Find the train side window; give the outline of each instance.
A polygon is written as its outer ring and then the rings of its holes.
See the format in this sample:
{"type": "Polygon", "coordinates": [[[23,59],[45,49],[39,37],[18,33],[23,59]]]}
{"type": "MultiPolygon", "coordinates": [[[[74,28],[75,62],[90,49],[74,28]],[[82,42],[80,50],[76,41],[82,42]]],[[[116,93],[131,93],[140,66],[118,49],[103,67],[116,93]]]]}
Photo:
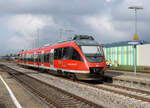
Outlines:
{"type": "Polygon", "coordinates": [[[20,61],[22,61],[22,56],[20,56],[20,61]]]}
{"type": "Polygon", "coordinates": [[[44,54],[44,62],[49,63],[49,58],[50,54],[48,53],[46,54],[44,54]]]}
{"type": "Polygon", "coordinates": [[[31,55],[31,60],[33,63],[33,55],[31,55]]]}
{"type": "Polygon", "coordinates": [[[26,63],[26,55],[24,55],[24,60],[26,63]]]}
{"type": "Polygon", "coordinates": [[[44,54],[41,54],[41,63],[44,63],[44,54]]]}
{"type": "Polygon", "coordinates": [[[70,53],[69,55],[70,51],[70,47],[66,47],[62,48],[62,59],[70,59],[70,53]]]}
{"type": "Polygon", "coordinates": [[[62,48],[58,48],[54,50],[54,59],[61,59],[62,57],[61,58],[62,52],[62,48]]]}
{"type": "Polygon", "coordinates": [[[38,62],[38,54],[35,54],[35,62],[38,62]]]}
{"type": "Polygon", "coordinates": [[[49,57],[50,55],[50,64],[53,64],[53,53],[50,53],[49,57]]]}
{"type": "Polygon", "coordinates": [[[44,62],[46,62],[46,54],[44,54],[44,62]]]}
{"type": "Polygon", "coordinates": [[[47,63],[49,63],[50,54],[48,52],[47,57],[47,63]]]}
{"type": "Polygon", "coordinates": [[[30,61],[30,55],[28,55],[28,61],[30,61]]]}
{"type": "Polygon", "coordinates": [[[29,54],[27,57],[27,61],[29,61],[29,54]]]}
{"type": "Polygon", "coordinates": [[[72,60],[84,61],[83,60],[82,58],[75,48],[72,47],[72,60]]]}
{"type": "Polygon", "coordinates": [[[58,51],[58,59],[62,59],[62,48],[59,48],[58,51]]]}
{"type": "Polygon", "coordinates": [[[41,54],[38,54],[39,59],[38,57],[40,63],[41,61],[41,54]]]}
{"type": "Polygon", "coordinates": [[[35,62],[41,62],[41,54],[35,54],[34,59],[35,62]]]}
{"type": "Polygon", "coordinates": [[[32,60],[32,55],[30,55],[30,63],[32,60]]]}
{"type": "Polygon", "coordinates": [[[54,51],[54,59],[57,59],[57,52],[55,48],[54,51]]]}
{"type": "Polygon", "coordinates": [[[79,53],[72,47],[65,47],[63,48],[58,48],[54,50],[54,59],[70,59],[74,60],[83,61],[79,53]]]}
{"type": "Polygon", "coordinates": [[[30,58],[29,59],[31,63],[32,60],[32,56],[30,54],[30,58]]]}
{"type": "Polygon", "coordinates": [[[32,54],[30,57],[30,61],[32,62],[32,54]]]}
{"type": "Polygon", "coordinates": [[[24,54],[22,57],[22,61],[24,61],[24,54]]]}
{"type": "Polygon", "coordinates": [[[54,49],[54,59],[55,59],[59,58],[57,56],[58,54],[57,49],[54,49]]]}

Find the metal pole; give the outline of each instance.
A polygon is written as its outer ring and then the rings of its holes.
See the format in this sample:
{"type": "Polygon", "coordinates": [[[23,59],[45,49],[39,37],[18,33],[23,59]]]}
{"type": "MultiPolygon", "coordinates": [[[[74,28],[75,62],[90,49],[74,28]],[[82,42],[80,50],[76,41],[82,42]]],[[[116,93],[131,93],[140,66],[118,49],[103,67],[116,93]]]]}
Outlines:
{"type": "Polygon", "coordinates": [[[137,34],[137,9],[135,7],[135,34],[137,34]]]}
{"type": "MultiPolygon", "coordinates": [[[[134,47],[134,75],[136,75],[136,60],[137,62],[136,58],[137,60],[136,54],[137,56],[136,51],[136,44],[134,47]]],[[[135,7],[135,33],[137,36],[137,11],[135,7]]]]}
{"type": "Polygon", "coordinates": [[[134,75],[136,75],[136,64],[137,58],[136,55],[137,57],[136,49],[136,45],[134,45],[134,75]]]}

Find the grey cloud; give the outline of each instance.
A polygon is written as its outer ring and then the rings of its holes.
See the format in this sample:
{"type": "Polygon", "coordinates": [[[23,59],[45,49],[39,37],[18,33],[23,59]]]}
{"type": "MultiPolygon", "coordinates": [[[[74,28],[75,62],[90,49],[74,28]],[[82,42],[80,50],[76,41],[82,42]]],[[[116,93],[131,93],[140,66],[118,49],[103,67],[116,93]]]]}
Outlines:
{"type": "MultiPolygon", "coordinates": [[[[126,2],[124,2],[128,0],[107,0],[110,2],[106,2],[106,0],[95,0],[94,1],[90,0],[57,0],[11,0],[3,1],[5,0],[1,1],[0,2],[0,13],[3,17],[4,16],[10,15],[10,16],[17,15],[26,14],[30,14],[34,16],[38,16],[42,15],[46,17],[52,17],[54,22],[56,26],[50,26],[48,25],[41,29],[40,32],[40,45],[42,46],[45,44],[49,43],[53,43],[56,41],[60,40],[60,29],[70,29],[74,31],[72,32],[67,32],[63,31],[62,34],[62,38],[64,39],[74,34],[86,34],[93,35],[99,42],[104,43],[118,41],[131,40],[133,35],[134,35],[134,13],[128,10],[128,6],[126,2]],[[109,21],[113,27],[111,28],[115,30],[111,33],[103,32],[96,30],[90,25],[86,23],[85,24],[85,19],[89,17],[94,17],[100,16],[98,20],[102,20],[100,19],[105,15],[111,16],[110,17],[109,21]],[[120,36],[116,37],[114,36],[118,35],[117,32],[121,33],[123,34],[119,37],[120,36]]],[[[144,3],[143,4],[144,10],[139,13],[143,15],[144,16],[139,16],[139,35],[140,39],[149,40],[150,40],[149,35],[150,35],[149,30],[149,26],[150,22],[149,21],[150,15],[149,6],[148,6],[150,2],[147,0],[145,0],[140,2],[144,3]]],[[[30,43],[28,41],[28,47],[35,47],[36,45],[36,33],[34,34],[30,34],[28,35],[34,36],[34,41],[33,39],[30,43]]],[[[5,44],[7,49],[5,52],[7,53],[9,48],[10,49],[8,44],[5,44]]],[[[22,33],[18,31],[17,37],[19,35],[23,35],[22,33]]],[[[11,32],[12,32],[12,34],[17,31],[5,30],[11,32]]],[[[137,0],[138,2],[141,0],[137,0]]],[[[9,16],[7,17],[9,20],[9,16]]],[[[5,42],[1,42],[1,44],[3,43],[5,42]]],[[[99,28],[102,29],[104,28],[99,28]]]]}
{"type": "Polygon", "coordinates": [[[46,0],[13,0],[9,0],[5,1],[0,1],[0,12],[3,13],[31,13],[36,14],[34,13],[41,14],[74,14],[90,14],[97,13],[99,10],[100,12],[103,7],[104,9],[104,1],[106,0],[95,0],[94,2],[90,0],[83,1],[79,0],[46,0]]]}

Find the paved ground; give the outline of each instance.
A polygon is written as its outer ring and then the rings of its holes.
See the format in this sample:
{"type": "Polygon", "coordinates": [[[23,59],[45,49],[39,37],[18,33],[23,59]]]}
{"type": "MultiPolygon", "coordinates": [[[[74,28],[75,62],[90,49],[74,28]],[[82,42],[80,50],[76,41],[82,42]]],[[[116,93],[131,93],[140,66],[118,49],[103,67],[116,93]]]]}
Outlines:
{"type": "MultiPolygon", "coordinates": [[[[44,104],[38,99],[21,86],[21,85],[8,75],[7,73],[0,70],[0,74],[8,85],[13,92],[15,96],[23,108],[44,108],[49,107],[44,104]]],[[[7,90],[1,80],[0,83],[0,108],[16,108],[11,99],[7,90]]]]}
{"type": "Polygon", "coordinates": [[[135,78],[139,78],[145,80],[143,79],[150,80],[149,77],[150,79],[150,73],[146,74],[148,73],[138,73],[135,75],[134,76],[134,72],[121,71],[115,70],[107,70],[105,73],[105,75],[115,77],[119,76],[117,77],[122,76],[129,76],[135,78]]]}
{"type": "Polygon", "coordinates": [[[150,91],[150,74],[142,73],[137,73],[135,76],[133,72],[118,71],[112,70],[114,71],[110,70],[110,71],[106,71],[105,74],[107,76],[112,77],[113,82],[114,84],[118,84],[120,85],[129,87],[143,90],[148,91],[150,91]]]}
{"type": "MultiPolygon", "coordinates": [[[[5,86],[1,80],[0,81],[0,108],[16,108],[16,107],[13,103],[7,90],[5,86]]],[[[0,69],[0,73],[1,75],[1,71],[0,69]]]]}

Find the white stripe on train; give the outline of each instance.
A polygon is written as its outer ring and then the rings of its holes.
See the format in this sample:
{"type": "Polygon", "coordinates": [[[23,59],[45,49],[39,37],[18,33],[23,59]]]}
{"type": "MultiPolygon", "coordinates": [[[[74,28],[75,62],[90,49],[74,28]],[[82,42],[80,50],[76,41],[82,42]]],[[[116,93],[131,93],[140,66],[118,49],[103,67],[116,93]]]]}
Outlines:
{"type": "Polygon", "coordinates": [[[30,64],[24,64],[20,63],[18,64],[29,66],[39,68],[37,67],[45,69],[53,70],[57,71],[55,70],[62,70],[64,73],[64,71],[68,72],[77,73],[89,73],[89,71],[84,71],[70,70],[58,68],[52,68],[43,66],[39,66],[30,64]]]}

